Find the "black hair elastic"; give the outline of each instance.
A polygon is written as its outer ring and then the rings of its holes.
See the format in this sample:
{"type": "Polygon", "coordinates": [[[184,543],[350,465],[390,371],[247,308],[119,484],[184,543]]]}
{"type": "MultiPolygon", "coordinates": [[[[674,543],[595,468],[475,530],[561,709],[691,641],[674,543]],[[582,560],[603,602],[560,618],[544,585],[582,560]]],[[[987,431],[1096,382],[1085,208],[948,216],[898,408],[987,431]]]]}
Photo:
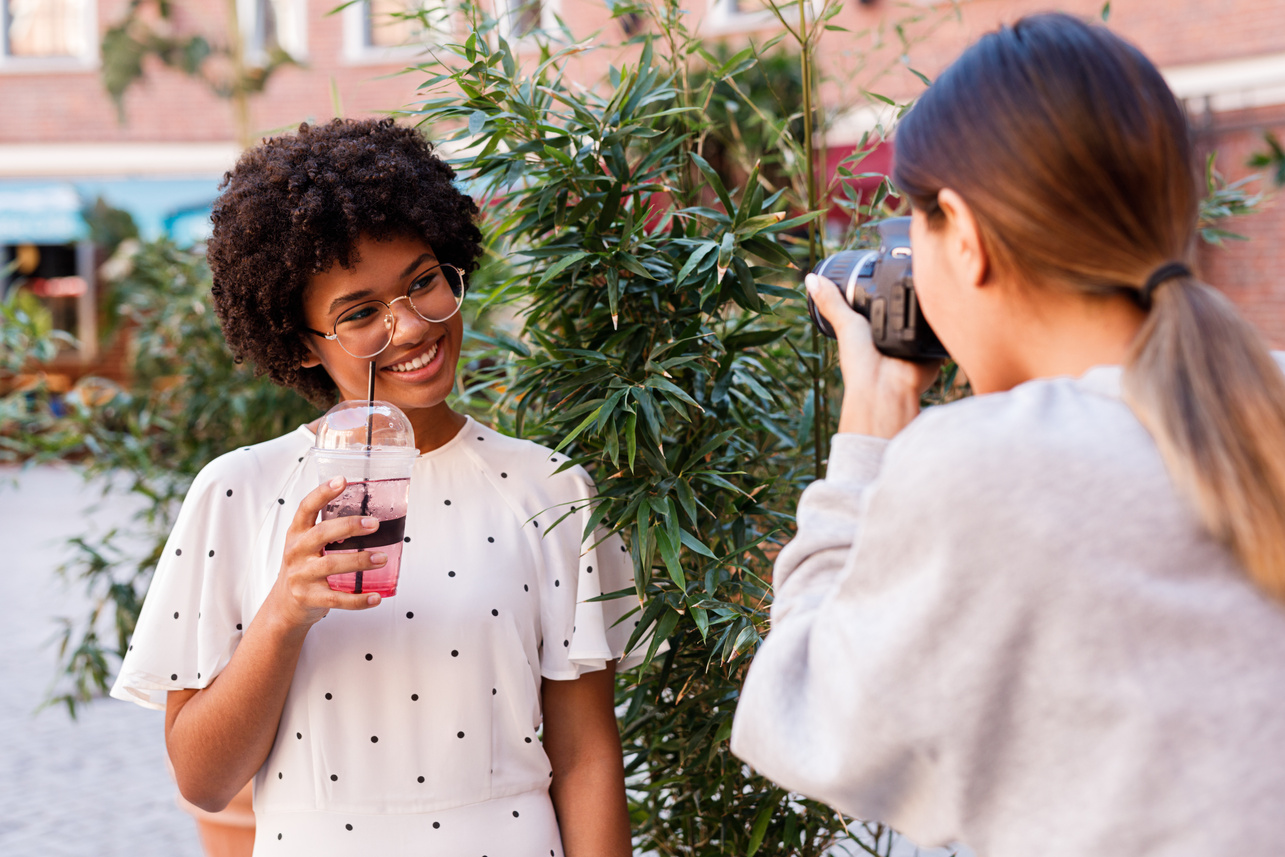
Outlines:
{"type": "Polygon", "coordinates": [[[1150,310],[1152,303],[1152,296],[1155,289],[1165,282],[1178,277],[1190,277],[1192,273],[1188,266],[1182,262],[1172,261],[1157,268],[1153,271],[1139,291],[1138,296],[1138,302],[1144,310],[1150,310]]]}

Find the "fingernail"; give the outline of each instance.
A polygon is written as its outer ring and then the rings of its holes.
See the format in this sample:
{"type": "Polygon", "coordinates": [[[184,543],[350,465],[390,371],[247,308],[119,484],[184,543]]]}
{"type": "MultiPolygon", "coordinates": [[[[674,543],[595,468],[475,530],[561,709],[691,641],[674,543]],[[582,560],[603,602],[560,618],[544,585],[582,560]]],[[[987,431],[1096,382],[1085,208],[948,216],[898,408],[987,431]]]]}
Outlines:
{"type": "Polygon", "coordinates": [[[345,483],[344,477],[340,476],[336,476],[329,481],[329,486],[334,489],[338,489],[344,487],[345,483]]]}
{"type": "Polygon", "coordinates": [[[378,565],[386,564],[387,558],[387,554],[380,552],[370,553],[370,559],[373,564],[378,565]]]}
{"type": "Polygon", "coordinates": [[[362,528],[373,529],[377,528],[379,524],[379,520],[374,517],[364,517],[361,521],[362,528]]]}
{"type": "Polygon", "coordinates": [[[806,290],[810,293],[814,292],[817,287],[819,281],[817,275],[810,273],[804,277],[804,283],[806,290]]]}
{"type": "Polygon", "coordinates": [[[377,593],[371,593],[367,598],[367,604],[371,606],[377,605],[381,600],[381,596],[377,593]]]}

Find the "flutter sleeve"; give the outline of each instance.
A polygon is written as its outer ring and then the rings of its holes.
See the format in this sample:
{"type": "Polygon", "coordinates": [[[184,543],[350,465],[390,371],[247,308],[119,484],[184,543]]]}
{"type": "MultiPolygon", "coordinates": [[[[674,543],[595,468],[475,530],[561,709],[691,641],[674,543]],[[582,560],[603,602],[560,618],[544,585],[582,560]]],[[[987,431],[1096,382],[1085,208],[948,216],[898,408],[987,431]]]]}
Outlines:
{"type": "Polygon", "coordinates": [[[634,588],[633,562],[621,538],[600,528],[584,536],[596,490],[588,474],[578,466],[556,476],[558,503],[538,516],[541,527],[548,526],[541,539],[545,570],[541,617],[544,639],[540,670],[545,679],[568,680],[578,678],[581,673],[604,669],[608,661],[617,660],[617,669],[627,669],[641,662],[651,642],[647,635],[630,651],[625,647],[640,615],[638,598],[632,594],[603,601],[593,601],[597,596],[634,588]]]}
{"type": "Polygon", "coordinates": [[[241,594],[245,577],[251,566],[250,550],[256,532],[246,496],[238,496],[238,481],[216,460],[197,475],[183,504],[160,559],[111,696],[151,708],[164,709],[168,691],[204,688],[226,667],[242,635],[241,594]]]}

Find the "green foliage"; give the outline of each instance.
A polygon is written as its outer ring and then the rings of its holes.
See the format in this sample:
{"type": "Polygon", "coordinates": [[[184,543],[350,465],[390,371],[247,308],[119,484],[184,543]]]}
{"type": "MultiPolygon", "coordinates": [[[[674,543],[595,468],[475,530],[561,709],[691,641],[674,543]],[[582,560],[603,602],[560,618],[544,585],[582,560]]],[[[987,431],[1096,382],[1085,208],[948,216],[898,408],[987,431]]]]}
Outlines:
{"type": "Polygon", "coordinates": [[[1257,169],[1267,169],[1275,186],[1280,187],[1285,187],[1285,149],[1277,136],[1270,132],[1264,132],[1264,142],[1267,147],[1265,151],[1256,153],[1249,158],[1248,165],[1257,169]]]}
{"type": "Polygon", "coordinates": [[[65,332],[53,330],[50,311],[31,292],[13,288],[0,304],[0,377],[16,375],[32,362],[43,363],[53,359],[60,348],[74,344],[74,340],[65,332]]]}
{"type": "MultiPolygon", "coordinates": [[[[742,98],[758,62],[755,47],[719,59],[686,32],[676,4],[660,8],[618,6],[616,13],[654,15],[659,35],[637,41],[637,60],[609,70],[608,88],[582,90],[563,78],[564,63],[581,47],[544,48],[533,68],[524,70],[490,23],[477,16],[464,43],[443,48],[427,75],[417,117],[438,127],[454,127],[466,153],[457,161],[480,200],[494,256],[508,259],[513,273],[482,298],[521,306],[525,322],[520,338],[498,332],[475,336],[484,366],[472,391],[489,382],[492,420],[563,451],[594,473],[601,492],[591,520],[625,534],[636,567],[635,592],[645,599],[633,637],[654,631],[650,666],[622,678],[619,692],[637,849],[658,854],[821,854],[849,836],[840,818],[821,804],[790,795],[753,774],[726,750],[739,685],[766,627],[772,559],[786,535],[800,488],[817,474],[813,427],[827,400],[814,394],[831,359],[817,349],[796,283],[808,259],[807,231],[825,212],[793,209],[788,186],[769,191],[759,165],[744,165],[744,183],[730,188],[700,150],[709,121],[703,109],[715,97],[742,98]],[[669,652],[656,656],[658,641],[669,640],[669,652]],[[700,73],[687,75],[687,62],[700,62],[700,73]]],[[[766,125],[791,152],[807,151],[789,114],[766,125]]],[[[873,208],[857,194],[852,212],[868,218],[873,208]]]]}
{"type": "Polygon", "coordinates": [[[1216,153],[1211,153],[1207,158],[1205,175],[1206,195],[1200,204],[1199,219],[1199,233],[1202,240],[1211,245],[1220,246],[1227,240],[1246,240],[1244,236],[1223,228],[1220,224],[1227,219],[1251,214],[1261,209],[1264,200],[1263,193],[1250,193],[1249,186],[1261,179],[1260,175],[1254,174],[1228,184],[1215,168],[1216,153]]]}
{"type": "Polygon", "coordinates": [[[100,43],[102,83],[116,106],[119,122],[125,122],[124,94],[145,77],[144,60],[151,56],[168,67],[200,80],[219,97],[232,102],[239,142],[248,147],[251,141],[247,103],[250,97],[263,92],[270,77],[281,67],[297,64],[293,57],[277,45],[270,45],[261,61],[247,62],[237,15],[238,3],[226,2],[227,17],[225,30],[212,40],[200,33],[181,33],[174,26],[173,5],[169,0],[130,0],[123,17],[106,30],[100,43]]]}
{"type": "Polygon", "coordinates": [[[112,294],[133,335],[132,385],[127,391],[100,379],[82,379],[62,403],[63,413],[56,412],[47,398],[26,409],[35,416],[13,435],[6,429],[0,454],[29,459],[70,458],[79,461],[87,478],[104,477],[112,487],[142,498],[143,506],[128,528],[91,541],[86,535],[71,540],[77,554],[61,571],[84,585],[94,603],[88,616],[66,622],[59,650],[63,680],[49,702],[65,704],[74,715],[77,705],[106,690],[131,636],[150,579],[179,505],[197,471],[214,457],[233,448],[273,438],[317,416],[313,406],[235,363],[226,346],[209,301],[210,277],[202,255],[162,239],[139,246],[112,294]]]}

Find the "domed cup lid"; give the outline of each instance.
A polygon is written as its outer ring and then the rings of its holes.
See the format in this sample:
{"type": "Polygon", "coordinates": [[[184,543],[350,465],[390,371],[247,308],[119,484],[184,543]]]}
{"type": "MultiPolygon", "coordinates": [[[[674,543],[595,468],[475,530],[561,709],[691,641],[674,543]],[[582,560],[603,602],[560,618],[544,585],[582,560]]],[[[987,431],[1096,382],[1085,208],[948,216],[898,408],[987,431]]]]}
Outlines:
{"type": "Polygon", "coordinates": [[[333,407],[322,417],[317,429],[314,449],[331,452],[364,454],[368,453],[418,455],[413,428],[405,414],[396,406],[384,401],[346,400],[333,407]]]}

